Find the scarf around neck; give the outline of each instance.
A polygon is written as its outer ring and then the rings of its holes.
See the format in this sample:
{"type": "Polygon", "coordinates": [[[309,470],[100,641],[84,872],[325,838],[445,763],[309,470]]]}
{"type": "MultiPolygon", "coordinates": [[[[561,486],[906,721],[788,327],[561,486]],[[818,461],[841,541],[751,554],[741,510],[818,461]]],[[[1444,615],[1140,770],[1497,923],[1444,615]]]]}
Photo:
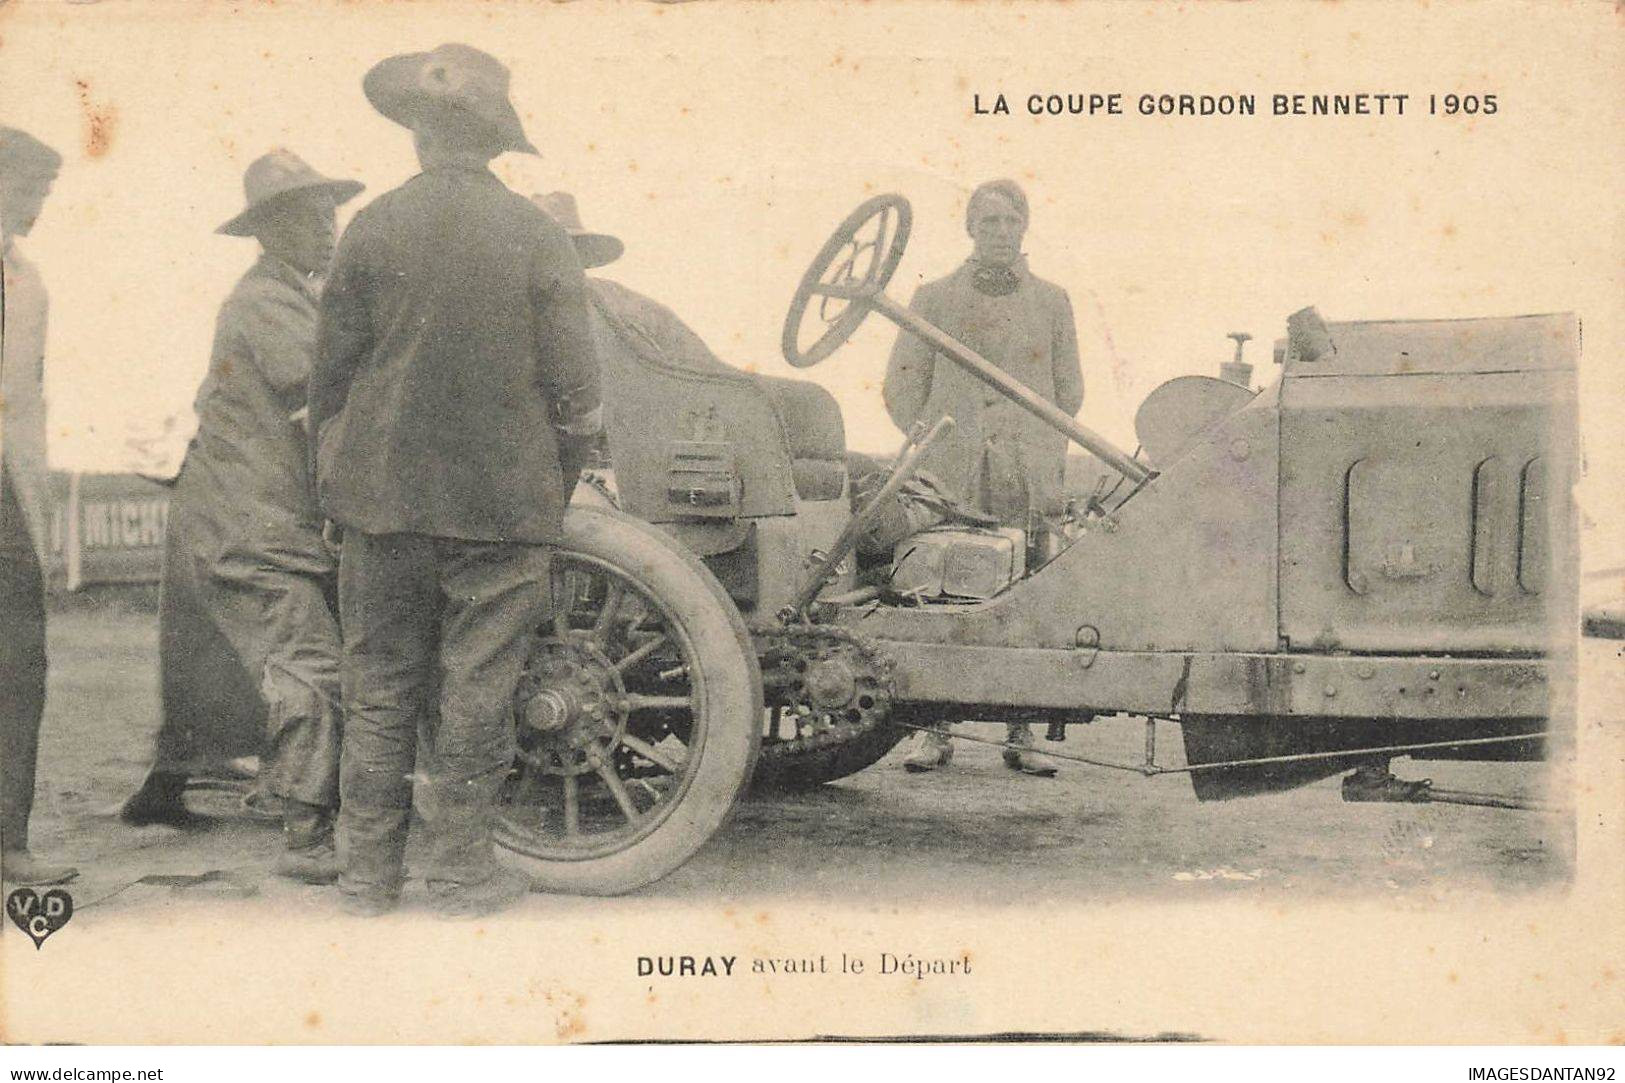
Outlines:
{"type": "Polygon", "coordinates": [[[973,259],[969,263],[972,285],[980,293],[991,296],[1006,296],[1014,292],[1020,285],[1024,276],[1024,261],[1020,260],[1009,266],[998,266],[981,263],[973,259]]]}

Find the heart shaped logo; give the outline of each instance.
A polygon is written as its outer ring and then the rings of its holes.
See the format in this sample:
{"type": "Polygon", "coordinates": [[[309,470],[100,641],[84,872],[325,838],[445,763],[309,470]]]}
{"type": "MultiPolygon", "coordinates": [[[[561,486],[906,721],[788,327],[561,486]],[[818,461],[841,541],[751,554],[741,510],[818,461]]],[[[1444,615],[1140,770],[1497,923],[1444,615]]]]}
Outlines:
{"type": "Polygon", "coordinates": [[[49,936],[64,926],[71,919],[74,908],[72,897],[65,889],[58,888],[50,890],[41,895],[31,888],[17,888],[6,897],[6,912],[14,923],[33,940],[37,951],[49,936]]]}

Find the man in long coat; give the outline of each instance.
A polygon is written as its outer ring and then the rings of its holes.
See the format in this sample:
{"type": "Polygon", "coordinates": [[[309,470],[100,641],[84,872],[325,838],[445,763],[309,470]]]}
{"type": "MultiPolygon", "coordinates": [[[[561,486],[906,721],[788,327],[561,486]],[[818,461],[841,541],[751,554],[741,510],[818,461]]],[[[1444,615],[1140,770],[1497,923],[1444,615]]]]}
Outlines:
{"type": "Polygon", "coordinates": [[[434,908],[445,917],[471,916],[515,904],[529,887],[528,879],[496,865],[493,844],[494,802],[515,755],[510,708],[532,634],[551,610],[551,558],[585,445],[595,440],[602,423],[598,366],[589,330],[585,277],[568,235],[540,209],[499,182],[488,163],[503,151],[535,152],[508,97],[509,72],[495,57],[455,44],[382,60],[363,80],[368,99],[383,115],[412,130],[422,172],[362,210],[345,233],[323,299],[317,359],[310,386],[310,416],[317,433],[317,475],[322,508],[343,531],[339,587],[346,659],[346,712],[341,788],[342,906],[357,915],[378,915],[399,904],[410,810],[416,797],[430,835],[425,874],[434,908]],[[413,785],[420,740],[425,744],[423,782],[413,785]]]}
{"type": "Polygon", "coordinates": [[[121,813],[127,822],[189,824],[181,792],[199,760],[234,739],[208,711],[232,706],[231,688],[247,677],[257,688],[267,731],[260,786],[281,801],[285,848],[276,870],[308,882],[332,882],[338,872],[332,837],[342,724],[341,637],[330,599],[335,589],[336,559],[324,542],[310,474],[304,403],[315,343],[318,284],[332,257],[336,206],[361,191],[360,183],[323,177],[290,151],[276,150],[249,164],[244,182],[248,208],[218,229],[223,235],[257,237],[262,254],[229,295],[218,317],[209,370],[195,400],[199,424],[172,497],[166,543],[160,645],[164,713],[154,769],[121,813]],[[217,638],[230,646],[237,664],[203,652],[217,638]]]}
{"type": "Polygon", "coordinates": [[[73,880],[77,870],[40,860],[29,850],[29,830],[36,780],[36,765],[46,692],[46,668],[44,569],[48,548],[46,415],[43,394],[43,365],[48,299],[38,271],[12,243],[31,231],[62,163],[59,153],[19,129],[0,127],[0,261],[3,265],[3,336],[0,360],[0,872],[8,885],[45,885],[73,880]]]}
{"type": "MultiPolygon", "coordinates": [[[[973,242],[972,256],[948,277],[921,285],[911,303],[911,309],[1067,413],[1075,414],[1083,402],[1083,384],[1074,316],[1065,290],[1030,273],[1020,247],[1029,222],[1029,201],[1014,180],[994,180],[977,187],[967,203],[965,227],[973,242]]],[[[1029,532],[1047,529],[1046,521],[1063,512],[1066,438],[1029,412],[944,357],[917,336],[903,330],[893,347],[883,388],[885,404],[895,423],[904,431],[952,415],[957,427],[929,451],[923,464],[965,503],[1029,532]]],[[[944,731],[921,731],[905,763],[914,771],[947,764],[952,750],[944,731]]],[[[1013,750],[1005,753],[1008,766],[1031,773],[1054,774],[1053,768],[1013,750]]],[[[1010,726],[1011,743],[1032,744],[1028,726],[1010,726]]]]}

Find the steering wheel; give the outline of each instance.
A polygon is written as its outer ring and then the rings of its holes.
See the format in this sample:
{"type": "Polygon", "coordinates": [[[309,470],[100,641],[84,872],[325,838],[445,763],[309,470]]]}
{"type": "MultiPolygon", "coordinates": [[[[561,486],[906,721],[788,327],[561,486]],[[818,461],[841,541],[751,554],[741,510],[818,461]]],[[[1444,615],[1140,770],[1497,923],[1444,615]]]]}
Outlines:
{"type": "Polygon", "coordinates": [[[843,220],[818,253],[801,280],[789,308],[782,336],[782,351],[787,363],[798,368],[811,367],[825,359],[849,338],[870,312],[869,298],[879,294],[888,283],[902,257],[910,233],[912,213],[908,199],[898,194],[882,194],[865,201],[843,220]],[[817,318],[826,328],[809,349],[800,350],[800,333],[812,298],[818,297],[817,318]]]}

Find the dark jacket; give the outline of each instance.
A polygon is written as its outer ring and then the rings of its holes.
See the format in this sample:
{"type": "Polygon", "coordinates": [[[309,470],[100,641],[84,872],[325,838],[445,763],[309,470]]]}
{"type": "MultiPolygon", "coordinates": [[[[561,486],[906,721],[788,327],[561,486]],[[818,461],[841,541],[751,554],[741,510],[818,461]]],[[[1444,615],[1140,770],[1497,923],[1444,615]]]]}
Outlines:
{"type": "Polygon", "coordinates": [[[309,399],[312,427],[317,432],[316,471],[321,508],[335,522],[370,533],[414,533],[460,539],[541,543],[558,539],[568,491],[562,479],[557,428],[599,408],[599,373],[589,329],[585,279],[568,235],[534,204],[510,191],[486,169],[449,166],[427,170],[360,211],[341,240],[323,300],[309,399]]]}
{"type": "Polygon", "coordinates": [[[194,402],[199,422],[172,499],[172,518],[178,510],[198,522],[188,535],[204,549],[193,556],[213,566],[217,573],[231,579],[268,567],[304,574],[328,574],[334,564],[321,538],[321,522],[309,474],[306,427],[295,415],[304,408],[315,338],[317,292],[309,280],[278,259],[263,254],[224,302],[217,321],[210,366],[194,402]]]}
{"type": "MultiPolygon", "coordinates": [[[[929,451],[924,464],[960,499],[1013,525],[1024,525],[1027,511],[1055,515],[1064,505],[1063,475],[1068,440],[1025,409],[936,352],[922,340],[907,331],[900,332],[891,355],[883,389],[885,403],[896,424],[906,432],[919,423],[931,424],[947,414],[955,419],[956,428],[929,451]]],[[[1066,291],[1019,266],[1020,284],[1011,294],[993,297],[976,290],[969,262],[946,278],[921,285],[909,306],[924,319],[966,345],[1069,415],[1075,414],[1083,402],[1083,383],[1074,316],[1066,291]]]]}

